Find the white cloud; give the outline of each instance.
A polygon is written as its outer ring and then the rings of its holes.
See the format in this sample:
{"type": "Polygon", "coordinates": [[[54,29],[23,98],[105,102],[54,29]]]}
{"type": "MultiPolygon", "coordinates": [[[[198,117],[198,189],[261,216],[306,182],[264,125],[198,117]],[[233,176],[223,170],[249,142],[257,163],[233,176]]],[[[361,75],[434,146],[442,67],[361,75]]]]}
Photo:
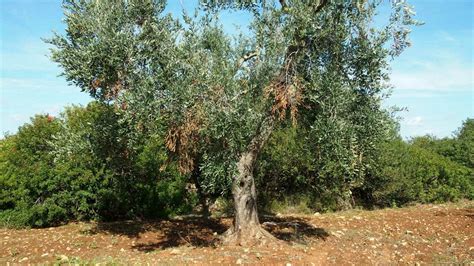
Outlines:
{"type": "Polygon", "coordinates": [[[460,41],[453,36],[453,35],[446,31],[440,31],[438,34],[440,39],[447,42],[453,43],[457,43],[460,41]]]}
{"type": "Polygon", "coordinates": [[[473,79],[474,73],[474,68],[470,65],[462,65],[456,62],[445,62],[441,64],[436,64],[425,62],[413,62],[413,64],[417,64],[416,70],[412,71],[398,70],[394,70],[391,76],[391,83],[394,85],[395,89],[404,90],[410,90],[414,89],[421,90],[446,91],[459,90],[472,90],[474,87],[473,79]]]}
{"type": "Polygon", "coordinates": [[[32,39],[34,40],[29,40],[17,47],[3,47],[1,55],[3,61],[0,65],[0,71],[32,71],[44,73],[46,72],[55,75],[59,74],[61,71],[57,65],[48,58],[50,45],[49,45],[39,40],[32,39]]]}
{"type": "Polygon", "coordinates": [[[423,123],[423,118],[420,116],[415,116],[417,117],[410,118],[404,123],[408,126],[420,127],[423,123]]]}
{"type": "Polygon", "coordinates": [[[22,122],[28,120],[29,117],[27,115],[23,114],[13,114],[8,117],[11,121],[18,122],[22,122]]]}
{"type": "Polygon", "coordinates": [[[74,87],[68,85],[66,81],[59,78],[10,78],[0,78],[0,90],[2,91],[3,97],[11,97],[12,93],[21,93],[25,94],[28,93],[32,93],[38,95],[37,93],[60,94],[67,94],[65,95],[76,94],[80,91],[79,88],[74,87]]]}
{"type": "Polygon", "coordinates": [[[452,32],[442,31],[438,31],[430,33],[422,38],[418,38],[418,42],[414,42],[414,46],[407,50],[403,55],[392,63],[393,70],[391,76],[391,82],[394,86],[396,90],[421,90],[433,92],[468,91],[474,89],[474,70],[472,52],[472,38],[474,31],[457,32],[454,36],[452,32]]]}

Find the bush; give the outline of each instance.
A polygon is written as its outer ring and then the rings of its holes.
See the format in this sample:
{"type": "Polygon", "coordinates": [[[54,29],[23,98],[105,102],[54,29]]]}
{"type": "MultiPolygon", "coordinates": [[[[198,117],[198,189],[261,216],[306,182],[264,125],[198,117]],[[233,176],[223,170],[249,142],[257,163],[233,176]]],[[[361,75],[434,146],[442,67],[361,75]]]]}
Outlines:
{"type": "MultiPolygon", "coordinates": [[[[73,220],[112,220],[136,218],[160,218],[189,213],[198,202],[197,194],[187,189],[188,177],[179,174],[176,164],[168,155],[164,143],[163,134],[156,130],[152,133],[121,122],[121,118],[112,105],[94,102],[85,107],[69,107],[58,119],[47,115],[37,115],[27,124],[19,128],[19,133],[0,139],[0,225],[12,227],[32,226],[39,227],[57,225],[73,220]]],[[[333,143],[332,139],[344,136],[351,128],[346,125],[322,120],[312,130],[336,127],[323,137],[297,127],[284,127],[274,132],[260,158],[256,170],[256,183],[258,187],[260,208],[272,212],[290,212],[309,213],[315,211],[332,211],[355,206],[356,202],[371,206],[398,206],[413,202],[421,203],[455,201],[461,198],[474,199],[474,170],[472,166],[472,151],[474,147],[474,120],[468,118],[454,138],[437,139],[430,136],[418,137],[406,143],[393,134],[390,141],[379,136],[364,148],[351,138],[333,143]]],[[[221,197],[221,207],[213,207],[225,212],[232,205],[221,197]]],[[[228,190],[230,186],[223,183],[216,191],[228,190]]]]}
{"type": "Polygon", "coordinates": [[[402,205],[411,202],[419,202],[423,203],[452,201],[461,198],[465,198],[472,199],[474,195],[474,174],[473,170],[429,150],[397,140],[386,144],[383,148],[383,152],[378,162],[379,170],[376,176],[368,180],[367,185],[371,189],[373,199],[375,204],[385,206],[389,206],[394,203],[398,205],[402,205]]]}
{"type": "Polygon", "coordinates": [[[52,226],[73,220],[107,220],[128,219],[137,217],[146,218],[166,217],[191,211],[196,202],[195,195],[186,191],[186,178],[178,173],[172,163],[168,162],[162,139],[158,135],[146,136],[133,149],[129,148],[125,125],[121,125],[119,115],[115,113],[113,107],[106,104],[92,102],[86,107],[68,107],[59,119],[48,116],[36,116],[31,123],[21,127],[16,135],[8,136],[0,142],[0,184],[2,188],[0,195],[0,223],[7,226],[26,226],[37,227],[52,226]],[[167,162],[168,167],[160,172],[160,167],[167,162]]]}

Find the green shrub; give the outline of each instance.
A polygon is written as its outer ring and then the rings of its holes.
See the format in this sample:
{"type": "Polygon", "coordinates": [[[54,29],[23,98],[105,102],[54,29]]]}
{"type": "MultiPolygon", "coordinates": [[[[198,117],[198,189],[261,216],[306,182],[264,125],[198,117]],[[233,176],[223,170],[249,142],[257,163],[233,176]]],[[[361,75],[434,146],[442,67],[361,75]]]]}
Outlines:
{"type": "Polygon", "coordinates": [[[167,162],[167,156],[162,139],[157,135],[143,136],[134,149],[130,149],[126,133],[126,125],[121,125],[119,115],[115,113],[113,107],[106,104],[92,102],[86,107],[68,107],[59,119],[46,116],[37,116],[29,123],[20,128],[18,133],[0,141],[0,184],[2,188],[0,195],[0,223],[5,226],[23,226],[40,227],[57,225],[72,220],[107,220],[128,219],[137,217],[146,218],[166,217],[191,211],[196,203],[196,196],[186,190],[186,177],[179,174],[171,162],[167,162]],[[159,169],[165,163],[169,166],[164,170],[159,169]]]}
{"type": "Polygon", "coordinates": [[[474,194],[474,174],[473,170],[429,150],[405,143],[401,140],[397,140],[386,144],[383,148],[384,151],[379,159],[379,170],[376,176],[368,179],[367,186],[371,188],[374,203],[378,205],[388,206],[394,203],[400,205],[412,202],[423,202],[421,203],[453,201],[462,198],[472,199],[474,194]]]}

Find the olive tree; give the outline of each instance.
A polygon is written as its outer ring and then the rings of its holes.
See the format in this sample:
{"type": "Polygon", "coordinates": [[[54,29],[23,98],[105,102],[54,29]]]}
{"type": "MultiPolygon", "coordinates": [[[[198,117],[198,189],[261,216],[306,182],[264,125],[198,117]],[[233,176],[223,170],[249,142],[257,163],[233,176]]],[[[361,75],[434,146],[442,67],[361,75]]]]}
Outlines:
{"type": "MultiPolygon", "coordinates": [[[[166,0],[65,0],[64,4],[66,28],[66,34],[57,34],[47,41],[53,45],[52,59],[63,68],[66,79],[97,99],[114,103],[123,117],[133,128],[129,134],[165,132],[167,149],[178,162],[182,172],[187,174],[199,168],[201,185],[208,190],[230,189],[235,205],[233,226],[225,233],[225,242],[246,244],[271,239],[271,235],[260,227],[257,209],[257,194],[253,173],[258,156],[275,127],[286,120],[303,127],[313,127],[321,110],[327,110],[327,119],[336,118],[339,114],[324,107],[328,105],[322,92],[329,94],[335,92],[351,99],[338,98],[342,105],[349,100],[357,99],[361,110],[380,110],[382,96],[387,88],[389,60],[398,55],[408,46],[409,26],[416,24],[411,7],[403,0],[394,0],[389,3],[392,7],[386,25],[375,25],[373,19],[380,1],[364,0],[201,0],[193,15],[184,11],[179,19],[165,12],[166,0]],[[223,31],[221,14],[225,10],[238,10],[249,13],[252,19],[248,30],[229,33],[223,31]]],[[[368,113],[357,118],[364,120],[377,119],[368,113]]],[[[350,112],[360,112],[355,104],[350,112]]],[[[352,142],[364,141],[363,136],[352,142]]],[[[353,145],[355,155],[358,145],[353,145]]]]}

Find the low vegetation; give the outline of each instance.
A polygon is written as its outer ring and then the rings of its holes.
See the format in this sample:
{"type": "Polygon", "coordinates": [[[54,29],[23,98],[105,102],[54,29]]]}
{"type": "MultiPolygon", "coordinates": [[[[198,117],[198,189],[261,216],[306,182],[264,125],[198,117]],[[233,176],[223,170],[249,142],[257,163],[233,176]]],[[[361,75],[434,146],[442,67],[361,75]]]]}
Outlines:
{"type": "MultiPolygon", "coordinates": [[[[86,220],[109,221],[113,220],[162,218],[191,213],[202,209],[200,197],[204,197],[214,213],[232,214],[229,188],[222,190],[202,189],[205,184],[197,184],[190,175],[181,175],[167,155],[163,137],[152,135],[133,140],[134,148],[128,145],[132,140],[127,137],[126,130],[112,106],[92,101],[87,107],[75,106],[68,108],[57,118],[46,115],[38,115],[19,129],[18,133],[5,137],[0,143],[0,184],[2,188],[0,196],[0,221],[3,226],[14,227],[42,227],[62,224],[69,221],[86,220]],[[203,193],[198,193],[196,187],[201,187],[203,193]]],[[[290,126],[277,130],[270,140],[258,162],[256,178],[261,210],[273,213],[308,213],[333,211],[358,207],[375,208],[404,205],[414,203],[437,203],[474,198],[474,172],[472,166],[474,120],[468,118],[452,138],[437,139],[431,136],[418,137],[406,142],[395,135],[378,146],[371,170],[357,177],[358,182],[349,187],[341,186],[344,176],[338,176],[341,170],[334,166],[331,160],[319,160],[320,151],[307,149],[305,144],[308,138],[302,130],[290,126]]]]}

